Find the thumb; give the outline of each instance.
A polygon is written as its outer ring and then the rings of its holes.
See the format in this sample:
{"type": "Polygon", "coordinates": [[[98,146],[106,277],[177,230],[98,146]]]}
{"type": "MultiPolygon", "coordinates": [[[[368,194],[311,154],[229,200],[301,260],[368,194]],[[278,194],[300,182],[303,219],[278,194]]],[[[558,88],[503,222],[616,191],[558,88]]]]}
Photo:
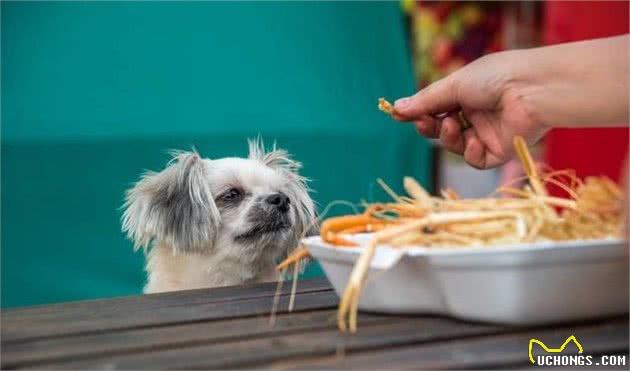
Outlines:
{"type": "Polygon", "coordinates": [[[394,111],[399,118],[404,119],[416,119],[423,115],[433,115],[441,113],[450,112],[459,109],[459,103],[457,99],[457,74],[454,73],[426,87],[412,96],[399,99],[394,103],[394,111]]]}

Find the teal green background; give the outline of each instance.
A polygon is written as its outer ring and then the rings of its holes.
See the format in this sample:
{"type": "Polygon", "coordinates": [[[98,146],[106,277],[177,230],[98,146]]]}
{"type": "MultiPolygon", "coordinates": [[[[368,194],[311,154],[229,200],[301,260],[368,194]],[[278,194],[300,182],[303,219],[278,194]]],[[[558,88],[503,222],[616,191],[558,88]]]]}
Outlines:
{"type": "MultiPolygon", "coordinates": [[[[1,2],[2,110],[1,187],[2,307],[9,307],[141,293],[144,277],[142,252],[135,253],[119,229],[123,194],[144,169],[160,170],[168,160],[166,149],[195,147],[204,157],[246,156],[246,138],[258,135],[287,149],[304,164],[303,173],[312,179],[313,197],[321,208],[336,199],[354,201],[385,198],[374,182],[380,176],[397,189],[403,175],[413,175],[429,186],[430,145],[416,136],[410,127],[395,123],[375,108],[379,96],[395,98],[413,92],[414,85],[403,15],[397,2],[227,2],[1,2]]],[[[314,264],[306,275],[318,275],[322,272],[314,264]]],[[[339,206],[332,214],[350,211],[339,206]]]]}

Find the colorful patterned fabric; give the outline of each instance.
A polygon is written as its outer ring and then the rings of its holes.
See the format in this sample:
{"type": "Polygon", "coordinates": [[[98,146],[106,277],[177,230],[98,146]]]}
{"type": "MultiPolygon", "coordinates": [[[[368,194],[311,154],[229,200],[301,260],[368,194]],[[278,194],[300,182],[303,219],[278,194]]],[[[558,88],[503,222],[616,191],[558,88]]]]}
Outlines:
{"type": "Polygon", "coordinates": [[[438,1],[405,2],[405,9],[411,14],[415,57],[415,70],[420,86],[424,86],[443,77],[485,54],[502,50],[502,8],[500,4],[492,3],[482,3],[438,1]]]}

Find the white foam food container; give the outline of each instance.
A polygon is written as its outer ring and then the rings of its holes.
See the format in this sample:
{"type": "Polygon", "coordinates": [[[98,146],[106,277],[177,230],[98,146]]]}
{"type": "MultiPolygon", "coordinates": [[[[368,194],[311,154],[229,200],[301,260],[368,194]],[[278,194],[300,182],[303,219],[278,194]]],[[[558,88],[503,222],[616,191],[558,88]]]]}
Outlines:
{"type": "MultiPolygon", "coordinates": [[[[427,248],[417,247],[402,249],[380,244],[377,249],[359,302],[359,310],[391,313],[426,313],[446,315],[468,320],[519,325],[527,325],[569,321],[627,313],[629,288],[628,249],[627,240],[602,240],[536,243],[504,246],[452,248],[427,248]]],[[[348,236],[363,246],[355,247],[336,247],[323,242],[318,235],[303,240],[311,255],[319,262],[339,296],[343,294],[355,262],[369,239],[369,235],[348,236]]]]}

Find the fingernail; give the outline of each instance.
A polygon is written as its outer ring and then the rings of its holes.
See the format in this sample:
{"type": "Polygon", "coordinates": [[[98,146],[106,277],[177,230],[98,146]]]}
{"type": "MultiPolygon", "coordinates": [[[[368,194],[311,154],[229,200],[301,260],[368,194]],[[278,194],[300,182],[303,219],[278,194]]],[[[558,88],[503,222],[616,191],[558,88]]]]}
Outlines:
{"type": "Polygon", "coordinates": [[[397,108],[404,108],[408,106],[410,101],[410,98],[406,97],[407,98],[402,98],[395,101],[394,106],[397,108]]]}

